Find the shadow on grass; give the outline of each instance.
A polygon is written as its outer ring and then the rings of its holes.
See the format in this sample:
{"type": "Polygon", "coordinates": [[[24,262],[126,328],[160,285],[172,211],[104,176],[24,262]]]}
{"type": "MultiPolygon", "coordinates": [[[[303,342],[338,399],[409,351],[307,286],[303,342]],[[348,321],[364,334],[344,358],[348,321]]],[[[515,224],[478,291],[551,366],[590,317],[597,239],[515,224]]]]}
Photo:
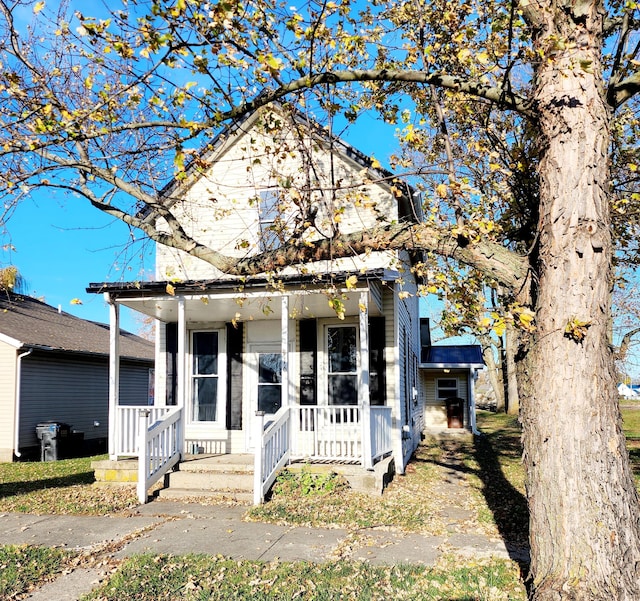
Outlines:
{"type": "Polygon", "coordinates": [[[503,439],[496,445],[496,437],[501,436],[497,433],[474,436],[474,457],[480,468],[476,473],[483,485],[482,493],[492,514],[497,527],[512,557],[519,564],[524,576],[529,566],[528,553],[523,553],[523,546],[528,545],[529,519],[528,507],[526,497],[513,486],[503,471],[500,459],[501,454],[508,454],[519,460],[521,453],[518,445],[505,444],[503,439]]]}
{"type": "Polygon", "coordinates": [[[503,465],[519,466],[522,453],[518,435],[511,432],[496,431],[474,436],[473,443],[463,439],[450,438],[439,441],[440,457],[414,458],[413,461],[435,464],[445,468],[451,473],[475,476],[480,480],[482,494],[511,559],[517,563],[525,582],[529,567],[528,535],[529,527],[529,517],[526,497],[510,481],[504,473],[503,465]]]}
{"type": "Polygon", "coordinates": [[[95,482],[94,471],[77,473],[64,476],[26,481],[0,483],[0,498],[5,498],[18,495],[26,494],[46,489],[69,487],[74,485],[91,484],[95,482]]]}

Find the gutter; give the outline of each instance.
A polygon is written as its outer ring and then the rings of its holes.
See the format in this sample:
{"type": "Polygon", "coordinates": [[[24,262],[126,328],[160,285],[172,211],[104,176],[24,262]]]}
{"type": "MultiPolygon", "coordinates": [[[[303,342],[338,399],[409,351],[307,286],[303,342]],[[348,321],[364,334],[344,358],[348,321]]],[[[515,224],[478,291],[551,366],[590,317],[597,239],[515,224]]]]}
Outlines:
{"type": "Polygon", "coordinates": [[[16,374],[15,403],[14,437],[14,455],[18,458],[22,456],[19,450],[19,437],[20,419],[21,383],[22,359],[29,355],[34,351],[31,349],[18,355],[17,359],[16,374]]]}

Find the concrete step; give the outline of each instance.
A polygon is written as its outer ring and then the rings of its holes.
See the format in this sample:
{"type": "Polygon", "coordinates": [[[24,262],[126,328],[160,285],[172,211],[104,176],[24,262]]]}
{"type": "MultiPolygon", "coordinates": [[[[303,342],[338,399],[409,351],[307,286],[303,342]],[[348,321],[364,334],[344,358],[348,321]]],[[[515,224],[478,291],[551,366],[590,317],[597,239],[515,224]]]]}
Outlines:
{"type": "Polygon", "coordinates": [[[235,455],[225,455],[207,456],[203,457],[196,455],[187,456],[180,464],[180,471],[199,472],[224,473],[245,473],[252,474],[254,469],[254,455],[242,454],[235,455]]]}
{"type": "Polygon", "coordinates": [[[234,502],[250,504],[253,502],[253,493],[245,491],[228,491],[208,490],[185,488],[166,488],[159,491],[159,496],[166,499],[207,499],[226,500],[234,502]]]}
{"type": "Polygon", "coordinates": [[[245,473],[192,472],[180,470],[169,473],[169,487],[184,488],[206,490],[219,490],[223,491],[232,490],[240,490],[253,491],[253,475],[245,473]]]}

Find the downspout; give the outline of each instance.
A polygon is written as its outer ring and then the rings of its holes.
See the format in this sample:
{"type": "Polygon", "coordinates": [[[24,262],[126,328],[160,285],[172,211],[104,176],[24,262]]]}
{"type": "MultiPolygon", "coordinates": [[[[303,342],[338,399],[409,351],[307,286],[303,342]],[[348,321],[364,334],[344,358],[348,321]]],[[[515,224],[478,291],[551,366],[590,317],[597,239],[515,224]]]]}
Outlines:
{"type": "Polygon", "coordinates": [[[22,359],[32,353],[32,349],[29,350],[18,355],[17,359],[16,374],[15,404],[14,423],[14,455],[18,458],[22,457],[19,449],[19,436],[20,422],[21,388],[22,359]]]}

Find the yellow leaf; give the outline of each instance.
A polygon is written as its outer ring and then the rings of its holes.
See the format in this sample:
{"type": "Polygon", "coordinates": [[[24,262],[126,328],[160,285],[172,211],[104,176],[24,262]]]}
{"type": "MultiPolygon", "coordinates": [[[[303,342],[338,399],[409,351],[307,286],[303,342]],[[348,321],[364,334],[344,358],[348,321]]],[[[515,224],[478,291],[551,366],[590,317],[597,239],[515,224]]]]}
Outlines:
{"type": "Polygon", "coordinates": [[[43,10],[45,6],[45,1],[40,1],[36,3],[33,8],[33,13],[36,14],[43,10]]]}
{"type": "Polygon", "coordinates": [[[356,275],[353,275],[346,279],[346,285],[347,289],[352,289],[356,287],[358,279],[356,275]]]}
{"type": "Polygon", "coordinates": [[[168,283],[166,286],[166,292],[170,295],[174,296],[175,294],[175,289],[173,285],[168,283]]]}
{"type": "Polygon", "coordinates": [[[457,57],[459,61],[463,62],[467,59],[468,59],[471,54],[471,51],[467,48],[463,48],[458,52],[457,57]]]}
{"type": "Polygon", "coordinates": [[[436,193],[442,198],[446,198],[448,189],[447,185],[443,183],[440,183],[436,188],[436,193]]]}
{"type": "Polygon", "coordinates": [[[80,298],[73,298],[72,300],[71,298],[70,304],[75,305],[81,305],[83,304],[80,298]]]}
{"type": "Polygon", "coordinates": [[[374,157],[372,157],[371,163],[371,167],[375,169],[380,169],[382,166],[380,162],[374,157]]]}

